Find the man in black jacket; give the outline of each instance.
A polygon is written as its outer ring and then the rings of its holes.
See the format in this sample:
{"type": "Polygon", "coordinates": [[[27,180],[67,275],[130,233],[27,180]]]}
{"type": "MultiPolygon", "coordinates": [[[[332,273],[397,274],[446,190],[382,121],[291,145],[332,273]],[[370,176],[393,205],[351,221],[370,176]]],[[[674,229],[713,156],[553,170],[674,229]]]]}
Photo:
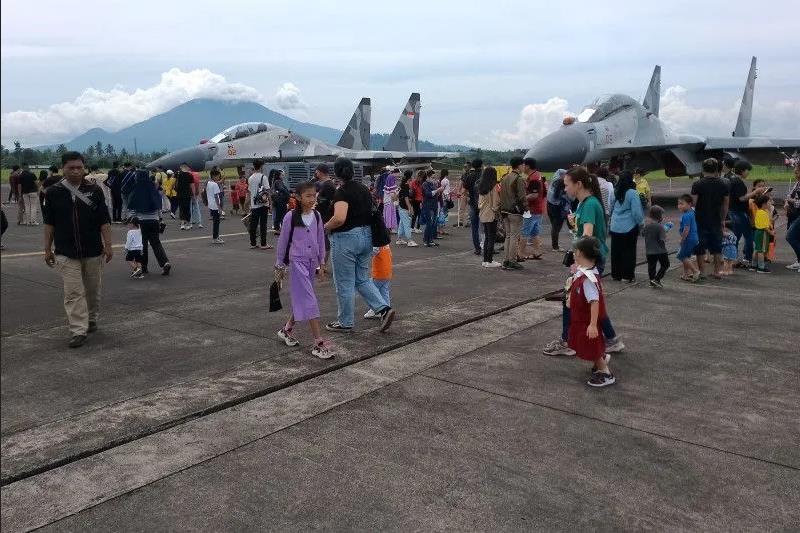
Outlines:
{"type": "Polygon", "coordinates": [[[478,195],[476,187],[481,175],[483,164],[483,160],[477,159],[472,162],[472,169],[462,177],[462,193],[467,192],[469,196],[469,206],[470,222],[475,255],[481,255],[482,253],[480,242],[480,226],[478,204],[478,195]]]}
{"type": "Polygon", "coordinates": [[[85,163],[82,155],[77,152],[67,152],[62,157],[64,180],[46,189],[44,207],[45,239],[44,255],[47,265],[56,269],[62,277],[64,285],[64,305],[72,337],[69,343],[70,348],[76,348],[84,344],[87,334],[97,330],[103,264],[111,261],[113,254],[112,250],[110,221],[102,190],[96,185],[85,180],[85,163]]]}

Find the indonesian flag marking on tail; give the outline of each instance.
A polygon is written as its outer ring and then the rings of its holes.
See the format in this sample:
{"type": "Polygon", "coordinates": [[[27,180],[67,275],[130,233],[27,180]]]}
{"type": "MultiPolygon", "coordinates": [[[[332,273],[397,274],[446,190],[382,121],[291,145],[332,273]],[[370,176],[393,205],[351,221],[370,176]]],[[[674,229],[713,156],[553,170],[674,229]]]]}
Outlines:
{"type": "Polygon", "coordinates": [[[406,115],[409,118],[413,118],[415,117],[415,113],[413,112],[407,112],[406,115]]]}

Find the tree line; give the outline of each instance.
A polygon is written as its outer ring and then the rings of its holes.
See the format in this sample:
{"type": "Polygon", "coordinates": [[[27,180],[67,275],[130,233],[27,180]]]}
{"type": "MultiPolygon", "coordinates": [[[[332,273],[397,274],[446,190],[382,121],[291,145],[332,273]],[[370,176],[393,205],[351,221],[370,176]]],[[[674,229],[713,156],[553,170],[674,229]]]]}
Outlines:
{"type": "MultiPolygon", "coordinates": [[[[60,165],[62,155],[70,150],[64,144],[60,144],[54,149],[49,147],[40,149],[34,148],[24,148],[19,141],[14,141],[14,146],[12,150],[0,144],[2,156],[1,168],[10,168],[14,165],[20,165],[24,164],[41,166],[60,165]]],[[[99,140],[96,144],[92,145],[81,151],[89,165],[96,165],[102,168],[110,168],[114,161],[123,162],[127,161],[142,162],[149,162],[166,154],[167,150],[135,154],[131,153],[124,147],[119,151],[111,144],[103,145],[99,140]]]]}

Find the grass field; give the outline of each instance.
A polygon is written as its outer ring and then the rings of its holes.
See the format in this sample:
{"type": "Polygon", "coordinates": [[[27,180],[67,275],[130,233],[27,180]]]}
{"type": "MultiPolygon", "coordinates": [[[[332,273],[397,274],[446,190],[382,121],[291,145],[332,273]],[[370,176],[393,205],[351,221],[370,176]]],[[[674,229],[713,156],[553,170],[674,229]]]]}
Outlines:
{"type": "MultiPolygon", "coordinates": [[[[750,174],[749,179],[754,179],[759,178],[767,180],[770,184],[777,185],[781,183],[788,183],[792,181],[793,177],[793,172],[777,166],[754,166],[753,170],[750,174]]],[[[661,182],[670,180],[665,175],[663,171],[655,171],[646,175],[649,181],[661,182]]],[[[234,168],[224,169],[223,173],[226,179],[232,179],[236,178],[236,172],[234,168]]],[[[11,170],[3,168],[0,177],[0,182],[7,183],[11,170]]],[[[682,177],[680,178],[673,178],[673,182],[679,182],[688,178],[682,177]]],[[[200,174],[205,178],[209,174],[205,171],[200,174]]]]}

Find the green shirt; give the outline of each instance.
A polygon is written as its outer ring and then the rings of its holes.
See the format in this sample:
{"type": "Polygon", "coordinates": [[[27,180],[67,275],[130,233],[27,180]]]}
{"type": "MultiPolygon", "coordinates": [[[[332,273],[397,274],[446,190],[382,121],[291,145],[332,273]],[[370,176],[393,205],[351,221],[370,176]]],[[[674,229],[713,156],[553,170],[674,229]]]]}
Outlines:
{"type": "Polygon", "coordinates": [[[583,228],[584,224],[589,223],[593,225],[593,236],[599,240],[602,257],[608,256],[608,248],[606,242],[607,233],[604,208],[599,200],[593,194],[582,201],[579,205],[575,214],[576,222],[576,236],[579,238],[583,236],[583,228]]]}

